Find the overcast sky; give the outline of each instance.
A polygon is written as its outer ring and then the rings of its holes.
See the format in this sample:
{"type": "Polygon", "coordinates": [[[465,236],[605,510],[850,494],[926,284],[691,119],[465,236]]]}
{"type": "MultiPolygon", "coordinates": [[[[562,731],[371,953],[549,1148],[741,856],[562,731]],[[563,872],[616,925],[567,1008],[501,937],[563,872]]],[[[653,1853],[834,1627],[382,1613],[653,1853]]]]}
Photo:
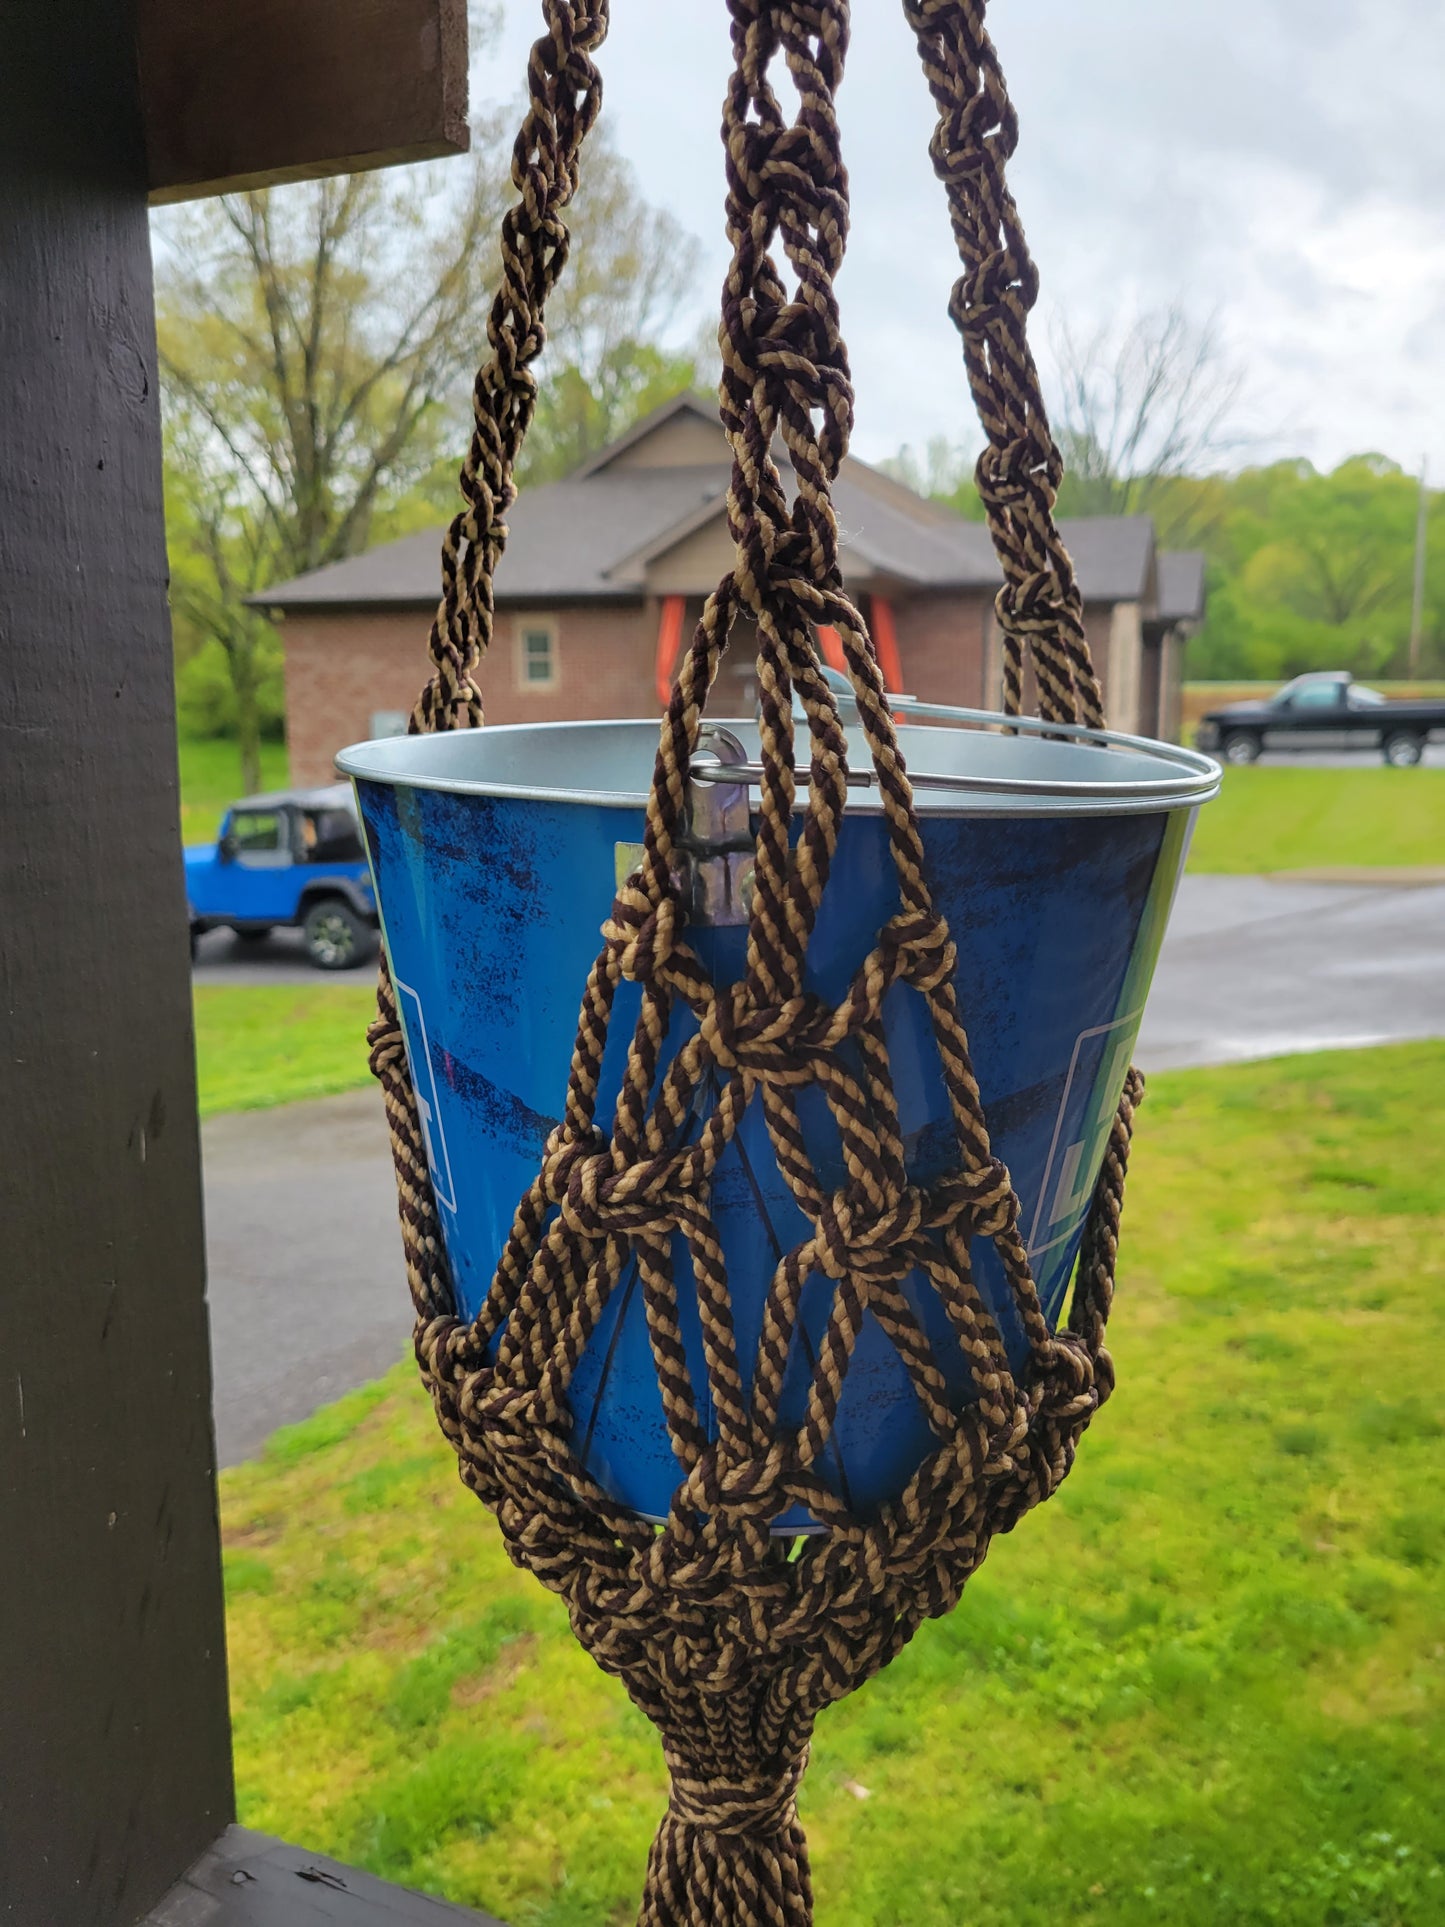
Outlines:
{"type": "MultiPolygon", "coordinates": [[[[1361,449],[1382,450],[1413,469],[1428,450],[1433,481],[1445,484],[1445,0],[994,0],[990,18],[1022,120],[1023,141],[1011,178],[1043,277],[1043,310],[1062,309],[1082,334],[1120,314],[1182,301],[1198,319],[1217,313],[1231,353],[1249,372],[1242,429],[1272,438],[1261,453],[1302,452],[1324,466],[1361,449]]],[[[858,397],[857,452],[874,460],[937,435],[974,441],[957,345],[944,309],[956,264],[941,191],[926,158],[931,108],[899,0],[855,0],[853,48],[839,110],[853,187],[854,231],[841,291],[858,397]]],[[[602,55],[610,130],[654,198],[706,243],[702,305],[713,301],[723,272],[721,153],[716,133],[729,53],[725,0],[613,0],[614,27],[602,55]]],[[[478,76],[482,96],[513,98],[541,10],[534,0],[507,0],[502,38],[478,76]]]]}

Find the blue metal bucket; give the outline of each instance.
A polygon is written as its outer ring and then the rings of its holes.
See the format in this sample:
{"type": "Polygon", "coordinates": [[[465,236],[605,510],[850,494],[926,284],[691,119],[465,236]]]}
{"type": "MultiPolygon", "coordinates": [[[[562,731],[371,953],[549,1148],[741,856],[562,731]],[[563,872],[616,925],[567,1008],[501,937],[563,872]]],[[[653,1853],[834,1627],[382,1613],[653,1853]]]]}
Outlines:
{"type": "MultiPolygon", "coordinates": [[[[363,744],[337,759],[356,786],[460,1314],[474,1317],[564,1099],[581,991],[618,883],[641,839],[658,726],[646,721],[506,727],[363,744]]],[[[958,945],[958,990],[993,1140],[1019,1192],[1028,1247],[1048,1318],[1059,1317],[1199,805],[1218,790],[1218,766],[1190,751],[1086,732],[1028,736],[906,725],[898,735],[916,790],[934,900],[958,945]]],[[[681,1473],[668,1438],[636,1272],[624,1274],[570,1386],[575,1452],[606,1490],[644,1517],[665,1518],[681,1473]]],[[[850,1366],[836,1428],[817,1473],[858,1513],[896,1496],[934,1443],[902,1363],[870,1316],[850,1366]]],[[[779,1172],[756,1104],[717,1171],[712,1206],[727,1262],[741,1361],[749,1371],[776,1262],[809,1232],[779,1172]]],[[[899,902],[885,828],[875,797],[854,792],[810,952],[811,988],[836,1002],[899,902]]],[[[954,1161],[952,1127],[923,1000],[898,985],[884,1014],[911,1176],[926,1181],[954,1161]]],[[[807,1288],[781,1418],[801,1421],[811,1354],[826,1328],[832,1284],[819,1276],[807,1288]]],[[[931,1286],[917,1273],[905,1286],[959,1404],[972,1394],[963,1359],[931,1286]]],[[[992,1247],[979,1244],[975,1272],[1016,1368],[1027,1347],[992,1247]]],[[[720,984],[742,975],[745,928],[692,927],[688,938],[720,984]]],[[[704,1425],[712,1416],[685,1243],[678,1239],[675,1260],[694,1387],[704,1425]]],[[[609,1118],[640,994],[628,984],[617,996],[598,1119],[609,1118]]],[[[811,1156],[825,1187],[845,1182],[836,1135],[822,1100],[802,1108],[811,1156]]],[[[777,1531],[808,1530],[815,1522],[797,1509],[774,1523],[777,1531]]],[[[756,727],[728,722],[747,753],[756,754],[756,727]]],[[[676,1050],[694,1026],[683,1011],[668,1042],[676,1050]]],[[[860,739],[851,764],[869,767],[860,739]]]]}

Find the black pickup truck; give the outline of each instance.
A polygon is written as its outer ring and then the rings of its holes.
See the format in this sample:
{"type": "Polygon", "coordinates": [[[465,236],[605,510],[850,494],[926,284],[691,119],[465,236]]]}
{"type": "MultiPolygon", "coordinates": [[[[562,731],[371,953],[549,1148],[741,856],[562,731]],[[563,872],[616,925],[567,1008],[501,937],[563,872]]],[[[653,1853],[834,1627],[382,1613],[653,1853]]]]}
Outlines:
{"type": "Polygon", "coordinates": [[[1379,750],[1388,764],[1400,768],[1418,764],[1433,733],[1445,734],[1445,701],[1395,701],[1354,683],[1348,672],[1302,674],[1268,700],[1232,704],[1204,715],[1195,740],[1199,748],[1218,753],[1227,764],[1253,763],[1263,751],[1322,751],[1379,750]]]}

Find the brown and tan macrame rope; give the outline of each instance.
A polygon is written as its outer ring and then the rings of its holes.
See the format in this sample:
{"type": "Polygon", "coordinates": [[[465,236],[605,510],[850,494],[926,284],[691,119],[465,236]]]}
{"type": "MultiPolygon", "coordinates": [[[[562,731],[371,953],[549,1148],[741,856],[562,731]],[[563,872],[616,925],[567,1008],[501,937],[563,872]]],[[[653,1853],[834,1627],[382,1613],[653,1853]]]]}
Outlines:
{"type": "MultiPolygon", "coordinates": [[[[456,1319],[394,999],[385,976],[371,1043],[392,1129],[419,1362],[465,1482],[495,1513],[511,1556],[565,1599],[577,1637],[659,1728],[673,1791],[649,1861],[640,1927],[805,1927],[812,1891],[796,1800],[816,1714],[891,1662],[924,1620],[950,1610],[993,1539],[1056,1488],[1114,1376],[1104,1345],[1137,1080],[1131,1075],[1088,1221],[1067,1328],[1049,1331],[1019,1232],[1019,1201],[992,1148],[959,1005],[954,944],[932,901],[914,802],[868,633],[843,588],[831,488],[850,440],[852,395],[834,288],[846,243],[848,203],[834,104],[847,47],[848,0],[730,0],[734,65],[724,110],[730,267],[722,299],[720,411],[734,459],[727,506],[737,562],[707,603],[663,725],[640,866],[618,895],[585,990],[565,1105],[474,1325],[456,1319]],[[737,617],[756,627],[763,770],[752,917],[742,980],[716,985],[690,945],[673,875],[705,700],[737,617]],[[635,1262],[680,1483],[664,1527],[642,1523],[604,1494],[572,1454],[567,1387],[624,1271],[635,1262]],[[816,651],[818,624],[841,636],[892,850],[899,906],[836,1006],[809,987],[808,947],[836,853],[847,794],[846,739],[816,651]],[[934,1433],[934,1448],[900,1497],[870,1518],[854,1517],[818,1475],[864,1318],[870,1311],[896,1346],[934,1433]],[[710,1182],[750,1105],[760,1106],[780,1169],[810,1228],[771,1278],[755,1357],[740,1358],[710,1182]],[[883,1027],[884,1000],[900,984],[927,1003],[956,1131],[954,1168],[926,1187],[908,1174],[883,1027]],[[914,1271],[932,1283],[972,1375],[974,1399],[957,1411],[903,1287],[914,1271]],[[832,1309],[797,1426],[780,1416],[805,1283],[831,1280],[832,1309]],[[1028,1368],[1016,1378],[972,1272],[976,1239],[997,1249],[1029,1346],[1028,1368]],[[601,1064],[616,992],[637,983],[642,1005],[612,1115],[598,1116],[601,1064]],[[847,1182],[830,1191],[815,1173],[798,1112],[803,1089],[821,1090],[841,1140],[847,1182]],[[684,1349],[673,1255],[681,1239],[703,1334],[712,1433],[703,1425],[684,1349]],[[797,1547],[773,1538],[770,1522],[800,1504],[831,1528],[797,1547]],[[807,717],[806,787],[795,774],[794,693],[807,717]],[[788,119],[769,78],[783,60],[799,103],[788,119]],[[693,1030],[663,1071],[664,1037],[686,1012],[693,1030]]],[[[1003,175],[1017,132],[977,0],[904,0],[941,116],[933,147],[966,270],[952,303],[989,444],[979,474],[1002,563],[1009,709],[1018,712],[1030,664],[1046,719],[1097,722],[1100,709],[1072,573],[1051,518],[1060,470],[1024,334],[1036,282],[1003,175]]],[[[503,243],[503,274],[462,485],[465,507],[447,535],[431,678],[412,722],[421,731],[480,722],[473,672],[487,643],[516,455],[533,406],[545,300],[566,257],[564,214],[599,95],[592,55],[606,32],[607,7],[547,0],[503,243]]]]}
{"type": "Polygon", "coordinates": [[[984,28],[985,0],[903,0],[940,119],[929,147],[936,171],[946,188],[955,238],[965,271],[954,287],[949,310],[963,338],[967,371],[987,443],[977,467],[977,483],[1006,580],[997,605],[1004,638],[1005,710],[1021,710],[1025,656],[1033,648],[1042,716],[1102,725],[1102,699],[1085,638],[1081,600],[1073,570],[1052,518],[1063,465],[1052,436],[1027,335],[1027,320],[1038,296],[1038,277],[1004,173],[1018,143],[1018,124],[993,46],[984,28]]]}

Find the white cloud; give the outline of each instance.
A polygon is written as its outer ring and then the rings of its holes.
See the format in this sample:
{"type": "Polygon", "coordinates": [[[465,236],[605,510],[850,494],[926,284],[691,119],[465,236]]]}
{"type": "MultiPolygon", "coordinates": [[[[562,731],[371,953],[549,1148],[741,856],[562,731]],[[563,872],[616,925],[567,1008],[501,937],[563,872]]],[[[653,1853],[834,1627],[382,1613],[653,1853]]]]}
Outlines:
{"type": "MultiPolygon", "coordinates": [[[[1413,465],[1428,447],[1437,477],[1445,472],[1445,11],[1438,0],[1095,0],[995,0],[991,19],[1024,127],[1012,180],[1044,278],[1045,304],[1071,313],[1084,333],[1133,304],[1158,307],[1182,296],[1198,315],[1213,313],[1250,375],[1251,426],[1324,463],[1372,447],[1413,465]]],[[[854,42],[840,114],[853,183],[854,235],[841,290],[859,401],[858,452],[875,457],[938,433],[969,437],[969,401],[945,305],[956,268],[942,195],[925,155],[932,113],[898,0],[855,0],[854,42]]],[[[700,311],[722,280],[720,106],[729,58],[723,0],[625,0],[602,55],[612,133],[647,188],[707,243],[700,311]]],[[[533,0],[509,0],[503,40],[481,83],[494,96],[514,96],[540,12],[533,0]]]]}

